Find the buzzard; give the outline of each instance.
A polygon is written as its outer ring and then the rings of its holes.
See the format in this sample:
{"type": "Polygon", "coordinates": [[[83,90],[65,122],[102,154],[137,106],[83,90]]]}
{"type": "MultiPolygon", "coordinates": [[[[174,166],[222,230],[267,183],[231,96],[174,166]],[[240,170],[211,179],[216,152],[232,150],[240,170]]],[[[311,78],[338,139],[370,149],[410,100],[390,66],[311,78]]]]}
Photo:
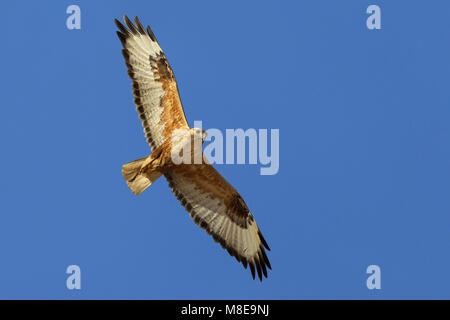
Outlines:
{"type": "Polygon", "coordinates": [[[267,279],[267,268],[272,269],[265,251],[270,249],[243,199],[233,186],[226,181],[205,158],[201,150],[193,151],[188,155],[195,159],[200,151],[201,163],[192,162],[175,164],[172,156],[174,152],[182,155],[186,144],[199,139],[203,144],[206,134],[203,130],[189,127],[182,106],[174,74],[150,27],[144,28],[136,16],[134,25],[125,14],[124,19],[126,27],[116,19],[115,22],[119,30],[117,34],[123,46],[122,52],[132,83],[135,105],[143,126],[146,138],[151,147],[151,155],[123,165],[122,172],[128,186],[134,194],[140,194],[163,174],[166,178],[172,191],[190,215],[194,222],[202,228],[218,243],[247,268],[248,265],[255,280],[255,270],[261,282],[263,274],[267,279]],[[177,135],[176,131],[187,133],[177,135]]]}

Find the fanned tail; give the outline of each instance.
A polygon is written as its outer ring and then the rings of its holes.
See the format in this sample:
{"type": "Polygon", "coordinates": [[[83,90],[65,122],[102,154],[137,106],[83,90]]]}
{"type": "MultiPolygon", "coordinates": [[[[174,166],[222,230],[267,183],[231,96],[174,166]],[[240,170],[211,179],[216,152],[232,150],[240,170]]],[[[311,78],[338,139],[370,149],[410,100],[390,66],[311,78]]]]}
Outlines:
{"type": "Polygon", "coordinates": [[[127,184],[130,189],[134,194],[139,195],[163,174],[160,171],[156,170],[156,166],[153,166],[152,164],[154,160],[150,157],[145,157],[131,162],[123,165],[122,170],[123,176],[127,182],[127,184]],[[144,165],[147,165],[147,168],[143,168],[144,165]]]}

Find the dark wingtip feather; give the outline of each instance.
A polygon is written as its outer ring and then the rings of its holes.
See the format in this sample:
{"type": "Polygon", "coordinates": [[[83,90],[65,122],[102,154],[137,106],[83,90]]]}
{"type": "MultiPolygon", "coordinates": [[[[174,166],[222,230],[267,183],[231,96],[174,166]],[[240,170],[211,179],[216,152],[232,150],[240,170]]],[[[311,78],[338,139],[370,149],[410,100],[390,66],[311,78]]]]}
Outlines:
{"type": "Polygon", "coordinates": [[[258,230],[258,234],[262,243],[266,249],[270,251],[270,248],[264,238],[260,230],[258,230]]]}
{"type": "Polygon", "coordinates": [[[147,26],[147,32],[150,37],[153,41],[157,42],[156,38],[151,29],[150,26],[147,26]]]}
{"type": "Polygon", "coordinates": [[[127,50],[125,49],[124,49],[121,51],[124,58],[126,62],[129,60],[129,54],[127,50]]]}
{"type": "Polygon", "coordinates": [[[138,32],[138,30],[136,28],[127,16],[128,15],[124,15],[124,20],[126,24],[132,33],[136,35],[138,32]]]}
{"type": "Polygon", "coordinates": [[[128,30],[119,20],[115,19],[114,21],[116,25],[123,34],[124,36],[130,33],[129,32],[128,30]]]}
{"type": "Polygon", "coordinates": [[[260,249],[263,259],[263,260],[270,270],[272,270],[272,268],[268,258],[263,247],[261,246],[260,245],[260,249]]]}
{"type": "Polygon", "coordinates": [[[253,263],[254,262],[250,262],[248,263],[249,265],[253,280],[254,278],[255,280],[255,267],[253,263]]]}
{"type": "Polygon", "coordinates": [[[262,256],[261,250],[259,253],[259,261],[261,262],[261,266],[264,277],[267,278],[267,271],[265,262],[262,256]]]}
{"type": "Polygon", "coordinates": [[[135,24],[137,27],[139,32],[143,35],[147,34],[146,33],[145,30],[142,25],[137,16],[136,15],[134,22],[135,20],[135,24]]]}
{"type": "Polygon", "coordinates": [[[257,260],[255,260],[256,268],[258,275],[258,277],[262,283],[262,274],[261,265],[259,261],[257,260]]]}
{"type": "Polygon", "coordinates": [[[118,31],[116,32],[117,34],[119,39],[124,47],[125,47],[126,43],[126,36],[122,33],[118,31]]]}

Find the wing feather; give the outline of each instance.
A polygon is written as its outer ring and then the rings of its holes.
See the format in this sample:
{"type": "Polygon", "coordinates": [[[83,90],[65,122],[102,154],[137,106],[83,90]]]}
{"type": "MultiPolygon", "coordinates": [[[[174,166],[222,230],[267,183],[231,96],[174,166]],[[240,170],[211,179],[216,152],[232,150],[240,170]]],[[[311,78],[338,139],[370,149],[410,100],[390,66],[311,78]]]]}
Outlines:
{"type": "Polygon", "coordinates": [[[132,80],[132,85],[135,105],[143,126],[145,135],[153,151],[167,141],[171,140],[173,130],[178,129],[189,129],[179,95],[176,81],[172,70],[150,27],[145,30],[137,17],[135,19],[135,26],[125,14],[124,19],[126,27],[116,19],[115,22],[119,30],[117,33],[124,49],[122,51],[128,71],[127,72],[132,80]]]}
{"type": "Polygon", "coordinates": [[[249,264],[253,279],[256,274],[261,281],[263,276],[267,278],[267,268],[272,269],[265,250],[270,250],[251,213],[239,193],[208,163],[196,165],[176,165],[165,175],[174,194],[190,214],[195,223],[205,230],[217,242],[241,263],[246,269],[249,264]]]}

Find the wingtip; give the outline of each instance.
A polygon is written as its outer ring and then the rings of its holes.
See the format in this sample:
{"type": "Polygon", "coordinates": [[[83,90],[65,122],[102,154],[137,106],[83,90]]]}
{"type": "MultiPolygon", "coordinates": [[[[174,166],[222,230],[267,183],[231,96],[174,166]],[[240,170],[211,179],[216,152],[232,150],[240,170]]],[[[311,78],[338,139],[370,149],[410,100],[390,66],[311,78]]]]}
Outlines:
{"type": "Polygon", "coordinates": [[[266,249],[270,251],[271,250],[263,236],[260,230],[258,230],[258,234],[261,242],[264,246],[266,249]]]}
{"type": "Polygon", "coordinates": [[[255,262],[256,266],[256,270],[257,270],[258,277],[262,283],[262,271],[260,262],[257,259],[255,262]]]}
{"type": "Polygon", "coordinates": [[[253,263],[254,262],[250,262],[248,263],[249,265],[253,280],[255,280],[255,267],[253,263]]]}
{"type": "Polygon", "coordinates": [[[263,247],[261,245],[260,247],[260,253],[262,257],[262,259],[261,259],[270,270],[272,270],[272,268],[269,260],[267,256],[263,247]]]}
{"type": "Polygon", "coordinates": [[[138,17],[136,15],[134,20],[139,32],[143,35],[147,34],[146,33],[145,30],[140,21],[138,17]]]}
{"type": "Polygon", "coordinates": [[[267,278],[267,270],[265,262],[262,256],[262,254],[263,253],[259,252],[259,262],[261,266],[262,271],[265,278],[267,278]]]}
{"type": "Polygon", "coordinates": [[[136,35],[137,33],[144,35],[144,34],[148,34],[148,35],[153,41],[158,42],[153,32],[148,24],[146,29],[145,29],[137,16],[135,16],[134,21],[134,25],[133,23],[125,13],[123,16],[123,20],[125,24],[125,25],[117,19],[113,19],[115,24],[125,36],[130,34],[131,33],[136,35]],[[127,27],[124,26],[126,25],[127,27]]]}
{"type": "Polygon", "coordinates": [[[133,33],[135,36],[138,32],[138,31],[134,25],[128,17],[127,15],[124,15],[124,21],[128,28],[130,29],[131,33],[133,33]]]}
{"type": "Polygon", "coordinates": [[[120,31],[116,31],[116,33],[123,46],[125,47],[126,43],[126,36],[122,33],[120,31]]]}
{"type": "Polygon", "coordinates": [[[153,41],[157,42],[157,40],[154,34],[149,25],[147,25],[147,33],[153,41]]]}
{"type": "Polygon", "coordinates": [[[126,27],[117,19],[114,19],[114,21],[117,27],[123,35],[124,36],[125,36],[130,34],[126,27]]]}

